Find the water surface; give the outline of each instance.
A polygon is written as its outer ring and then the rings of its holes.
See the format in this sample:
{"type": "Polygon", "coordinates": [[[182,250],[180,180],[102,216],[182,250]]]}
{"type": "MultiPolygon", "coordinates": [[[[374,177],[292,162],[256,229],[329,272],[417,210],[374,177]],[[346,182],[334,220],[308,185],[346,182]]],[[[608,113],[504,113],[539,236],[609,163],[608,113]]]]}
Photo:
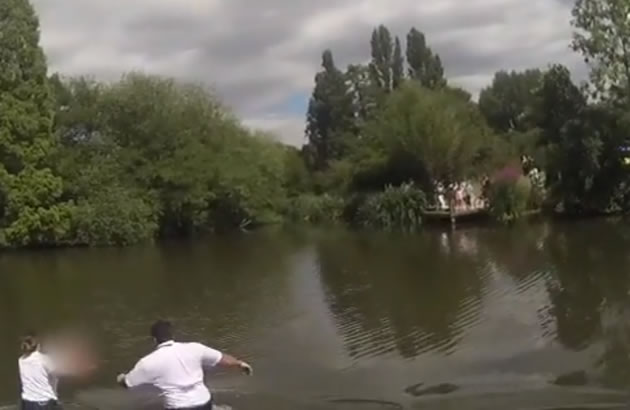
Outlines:
{"type": "Polygon", "coordinates": [[[23,328],[53,329],[64,325],[82,326],[96,337],[104,363],[93,380],[81,384],[63,385],[62,395],[68,409],[135,409],[155,406],[155,398],[142,392],[133,394],[116,389],[113,378],[151,348],[146,329],[156,317],[167,317],[175,322],[180,340],[199,340],[250,360],[257,370],[252,379],[220,371],[207,379],[221,404],[237,409],[549,409],[625,408],[630,398],[630,231],[624,222],[590,221],[567,224],[542,223],[514,228],[464,228],[452,233],[433,230],[414,236],[322,231],[262,232],[123,249],[78,249],[0,254],[0,400],[0,404],[15,402],[17,340],[23,328]]]}

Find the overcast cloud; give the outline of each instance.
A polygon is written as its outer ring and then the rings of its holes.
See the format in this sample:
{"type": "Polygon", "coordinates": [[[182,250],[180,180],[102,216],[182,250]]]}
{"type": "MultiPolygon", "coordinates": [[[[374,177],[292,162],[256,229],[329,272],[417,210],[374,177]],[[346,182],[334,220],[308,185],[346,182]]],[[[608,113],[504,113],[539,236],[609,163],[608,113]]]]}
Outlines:
{"type": "Polygon", "coordinates": [[[138,70],[204,82],[215,88],[248,125],[275,131],[283,141],[298,145],[303,142],[304,111],[315,73],[319,68],[321,50],[331,47],[339,66],[365,61],[369,54],[369,38],[373,26],[383,23],[402,39],[412,25],[425,32],[431,46],[441,55],[450,81],[476,93],[489,82],[494,72],[502,68],[521,69],[557,62],[566,64],[581,77],[584,71],[579,57],[568,49],[571,35],[570,20],[571,0],[172,0],[32,0],[41,19],[43,47],[47,53],[51,70],[69,75],[90,74],[102,79],[115,79],[123,72],[138,70]]]}

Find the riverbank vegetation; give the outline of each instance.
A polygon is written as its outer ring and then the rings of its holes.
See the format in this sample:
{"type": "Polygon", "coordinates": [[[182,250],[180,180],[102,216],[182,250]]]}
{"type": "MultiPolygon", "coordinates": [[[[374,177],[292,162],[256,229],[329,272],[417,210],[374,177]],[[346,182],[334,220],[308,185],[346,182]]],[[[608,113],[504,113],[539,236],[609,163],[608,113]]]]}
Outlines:
{"type": "Polygon", "coordinates": [[[0,5],[0,231],[0,247],[39,246],[124,245],[162,237],[185,236],[285,222],[348,223],[360,227],[416,231],[422,224],[425,211],[439,209],[441,203],[454,210],[457,184],[474,183],[493,217],[504,222],[517,219],[530,209],[543,208],[556,213],[575,216],[626,211],[630,200],[630,174],[625,162],[630,134],[630,81],[629,6],[610,0],[578,0],[573,10],[574,50],[583,54],[591,69],[590,81],[580,86],[573,82],[569,69],[558,64],[521,71],[499,71],[475,101],[469,93],[448,82],[439,53],[430,47],[424,33],[412,27],[403,42],[383,26],[375,28],[370,39],[371,62],[338,68],[331,50],[324,50],[306,115],[305,144],[300,149],[285,146],[266,133],[247,129],[206,86],[138,73],[127,74],[118,81],[106,83],[85,77],[73,78],[48,74],[45,56],[39,45],[38,19],[27,0],[5,0],[0,5]]]}

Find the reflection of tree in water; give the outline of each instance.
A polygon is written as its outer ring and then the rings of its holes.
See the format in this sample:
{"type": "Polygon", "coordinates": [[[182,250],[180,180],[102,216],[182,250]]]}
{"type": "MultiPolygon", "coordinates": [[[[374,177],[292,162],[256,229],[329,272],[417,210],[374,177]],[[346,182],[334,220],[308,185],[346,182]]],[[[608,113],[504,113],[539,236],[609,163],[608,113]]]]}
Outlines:
{"type": "Polygon", "coordinates": [[[442,239],[438,234],[432,232],[425,235],[409,237],[343,235],[319,242],[319,260],[321,277],[327,292],[329,305],[351,356],[356,357],[381,354],[394,351],[407,358],[414,357],[428,350],[436,350],[446,353],[451,352],[459,340],[466,324],[474,320],[478,312],[481,295],[482,280],[475,257],[474,238],[467,234],[457,232],[442,239]],[[461,241],[463,234],[472,238],[469,242],[461,241]]]}
{"type": "Polygon", "coordinates": [[[593,222],[582,221],[576,224],[555,226],[545,245],[546,254],[553,268],[552,277],[548,284],[548,290],[551,301],[550,314],[556,319],[557,339],[569,349],[580,350],[593,345],[603,346],[603,353],[596,364],[600,370],[603,381],[610,385],[630,382],[630,361],[628,357],[630,350],[630,330],[627,325],[629,317],[630,301],[628,294],[630,287],[630,263],[628,250],[630,241],[624,225],[599,221],[593,222]]]}
{"type": "Polygon", "coordinates": [[[548,234],[549,228],[547,224],[516,225],[507,229],[499,229],[493,228],[480,230],[477,236],[480,247],[480,252],[485,255],[485,258],[495,264],[499,271],[506,273],[519,282],[527,281],[534,274],[545,268],[547,264],[547,260],[543,251],[544,247],[544,241],[548,234]]]}

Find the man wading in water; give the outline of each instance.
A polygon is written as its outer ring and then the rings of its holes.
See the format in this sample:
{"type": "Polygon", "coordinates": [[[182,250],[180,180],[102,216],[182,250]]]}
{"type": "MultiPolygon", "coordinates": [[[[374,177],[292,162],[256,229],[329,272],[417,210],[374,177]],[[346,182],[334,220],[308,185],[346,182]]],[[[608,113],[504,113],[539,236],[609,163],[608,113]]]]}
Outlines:
{"type": "Polygon", "coordinates": [[[218,366],[234,368],[238,368],[248,375],[252,374],[252,367],[245,362],[199,343],[178,343],[173,340],[171,325],[169,322],[160,320],[153,324],[150,333],[156,344],[155,350],[141,359],[129,373],[117,376],[117,382],[125,388],[131,388],[143,385],[151,385],[158,389],[163,400],[163,404],[166,410],[212,410],[212,396],[204,382],[204,369],[218,366]]]}

